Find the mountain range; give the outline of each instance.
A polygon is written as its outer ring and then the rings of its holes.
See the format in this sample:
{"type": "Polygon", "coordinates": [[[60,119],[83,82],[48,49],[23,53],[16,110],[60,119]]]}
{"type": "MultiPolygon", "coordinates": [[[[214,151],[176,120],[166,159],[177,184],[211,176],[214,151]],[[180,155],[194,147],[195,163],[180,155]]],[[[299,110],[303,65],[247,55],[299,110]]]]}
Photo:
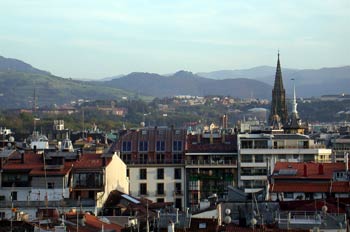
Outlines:
{"type": "MultiPolygon", "coordinates": [[[[292,94],[293,81],[295,83],[297,91],[297,96],[304,97],[320,96],[328,94],[332,94],[349,93],[350,70],[350,66],[344,66],[342,67],[338,67],[315,69],[292,69],[282,68],[282,73],[284,85],[287,93],[292,94]],[[294,81],[290,80],[294,78],[294,81]]],[[[276,67],[266,66],[260,66],[249,69],[231,70],[225,70],[202,73],[197,73],[197,75],[209,78],[217,79],[248,78],[264,82],[272,85],[274,82],[274,78],[276,70],[276,67]]]]}
{"type": "MultiPolygon", "coordinates": [[[[197,96],[214,95],[241,97],[270,98],[276,67],[262,66],[249,69],[233,70],[225,70],[203,73],[194,73],[186,71],[180,71],[170,75],[162,75],[151,73],[134,72],[123,76],[115,76],[97,81],[83,81],[68,79],[56,76],[47,71],[40,70],[20,60],[0,57],[0,98],[1,96],[0,107],[7,108],[13,108],[30,107],[33,103],[33,94],[35,88],[39,106],[58,104],[59,105],[78,99],[100,100],[107,99],[118,99],[125,96],[130,97],[136,96],[149,99],[153,97],[164,97],[178,95],[193,95],[197,96]]],[[[282,69],[284,83],[287,95],[291,96],[293,84],[291,80],[293,77],[297,90],[297,95],[303,97],[319,96],[329,94],[349,93],[350,66],[315,69],[282,69]]]]}
{"type": "Polygon", "coordinates": [[[263,82],[251,79],[243,78],[217,80],[202,77],[187,71],[179,71],[172,75],[168,76],[164,76],[153,73],[143,73],[135,72],[119,78],[108,81],[104,81],[101,85],[118,88],[139,93],[145,95],[151,95],[157,97],[162,97],[178,95],[190,95],[197,96],[216,95],[240,97],[244,98],[249,97],[252,95],[259,98],[270,98],[272,86],[263,82]]]}
{"type": "Polygon", "coordinates": [[[60,105],[81,99],[91,100],[100,99],[114,99],[126,96],[133,96],[133,93],[118,89],[96,85],[89,82],[67,79],[53,75],[49,72],[37,69],[26,63],[19,60],[0,57],[0,106],[2,109],[25,108],[30,108],[33,106],[34,92],[34,88],[38,105],[42,107],[45,106],[51,106],[55,104],[60,105]]]}

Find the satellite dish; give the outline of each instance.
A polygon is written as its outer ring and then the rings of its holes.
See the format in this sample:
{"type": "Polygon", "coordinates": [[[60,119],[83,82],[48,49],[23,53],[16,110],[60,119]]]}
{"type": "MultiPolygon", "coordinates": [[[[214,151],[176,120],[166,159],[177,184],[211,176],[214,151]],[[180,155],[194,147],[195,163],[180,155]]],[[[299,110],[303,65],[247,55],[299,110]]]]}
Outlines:
{"type": "Polygon", "coordinates": [[[253,226],[257,224],[257,220],[254,218],[252,218],[251,221],[250,221],[253,226]]]}
{"type": "Polygon", "coordinates": [[[9,137],[9,142],[11,142],[11,143],[15,141],[14,137],[12,136],[9,137]]]}
{"type": "Polygon", "coordinates": [[[225,216],[224,220],[225,224],[230,224],[232,220],[230,216],[225,216]]]}
{"type": "Polygon", "coordinates": [[[231,211],[228,207],[226,210],[225,208],[225,213],[226,215],[230,215],[231,213],[231,211]]]}
{"type": "Polygon", "coordinates": [[[328,209],[329,208],[325,205],[323,206],[322,207],[322,211],[323,213],[327,213],[328,209]]]}

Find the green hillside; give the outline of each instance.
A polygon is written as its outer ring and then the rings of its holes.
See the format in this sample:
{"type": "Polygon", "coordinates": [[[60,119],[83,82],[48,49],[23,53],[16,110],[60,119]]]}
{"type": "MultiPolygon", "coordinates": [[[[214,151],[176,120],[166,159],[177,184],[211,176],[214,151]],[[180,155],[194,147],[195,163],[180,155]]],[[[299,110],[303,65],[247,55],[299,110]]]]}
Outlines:
{"type": "Polygon", "coordinates": [[[34,73],[10,71],[6,72],[2,71],[0,74],[0,84],[1,88],[0,93],[0,106],[2,109],[7,108],[31,108],[33,104],[34,89],[35,89],[37,98],[38,105],[41,107],[46,106],[51,106],[55,104],[60,105],[79,99],[93,100],[100,99],[119,99],[125,96],[129,98],[135,96],[135,94],[122,90],[114,88],[99,86],[86,82],[67,79],[43,73],[34,73]]]}

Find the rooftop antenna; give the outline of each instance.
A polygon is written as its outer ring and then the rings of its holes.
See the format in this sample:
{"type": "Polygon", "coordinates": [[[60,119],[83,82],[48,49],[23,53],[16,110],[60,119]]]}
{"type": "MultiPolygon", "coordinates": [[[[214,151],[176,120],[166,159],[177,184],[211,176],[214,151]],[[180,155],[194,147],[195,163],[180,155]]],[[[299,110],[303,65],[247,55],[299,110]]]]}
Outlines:
{"type": "Polygon", "coordinates": [[[33,112],[36,117],[36,115],[38,106],[37,105],[36,87],[36,83],[34,83],[33,99],[33,112]]]}

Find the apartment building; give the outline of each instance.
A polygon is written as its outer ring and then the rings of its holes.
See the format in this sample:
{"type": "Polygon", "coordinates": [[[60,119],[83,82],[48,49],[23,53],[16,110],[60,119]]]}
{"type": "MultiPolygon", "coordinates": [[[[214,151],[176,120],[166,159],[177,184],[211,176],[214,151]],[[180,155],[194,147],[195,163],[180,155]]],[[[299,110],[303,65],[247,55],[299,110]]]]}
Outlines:
{"type": "Polygon", "coordinates": [[[331,162],[331,149],[326,149],[324,145],[316,143],[306,135],[298,134],[262,134],[238,134],[238,186],[244,189],[246,193],[252,193],[267,189],[268,185],[267,179],[274,169],[275,163],[279,161],[284,162],[331,162]]]}
{"type": "Polygon", "coordinates": [[[185,167],[186,171],[187,201],[187,206],[193,211],[197,211],[200,207],[200,203],[211,199],[215,200],[224,199],[228,191],[227,186],[237,186],[237,136],[230,130],[214,128],[208,128],[200,132],[193,132],[187,136],[186,159],[185,167]]]}
{"type": "Polygon", "coordinates": [[[130,195],[139,198],[145,197],[156,202],[174,202],[175,207],[183,210],[185,205],[184,196],[185,180],[184,163],[186,130],[182,129],[176,129],[172,127],[146,127],[138,129],[122,131],[119,139],[114,149],[115,151],[120,152],[120,156],[127,166],[127,170],[129,179],[129,185],[130,195]]]}
{"type": "Polygon", "coordinates": [[[36,214],[40,208],[56,208],[62,212],[67,212],[69,209],[78,207],[85,211],[90,211],[97,213],[101,208],[108,195],[111,191],[116,189],[128,193],[128,181],[126,175],[126,166],[116,154],[84,154],[75,152],[55,151],[46,151],[42,154],[29,151],[3,150],[0,155],[1,160],[0,213],[0,217],[8,219],[26,215],[30,220],[41,216],[36,214]]]}

